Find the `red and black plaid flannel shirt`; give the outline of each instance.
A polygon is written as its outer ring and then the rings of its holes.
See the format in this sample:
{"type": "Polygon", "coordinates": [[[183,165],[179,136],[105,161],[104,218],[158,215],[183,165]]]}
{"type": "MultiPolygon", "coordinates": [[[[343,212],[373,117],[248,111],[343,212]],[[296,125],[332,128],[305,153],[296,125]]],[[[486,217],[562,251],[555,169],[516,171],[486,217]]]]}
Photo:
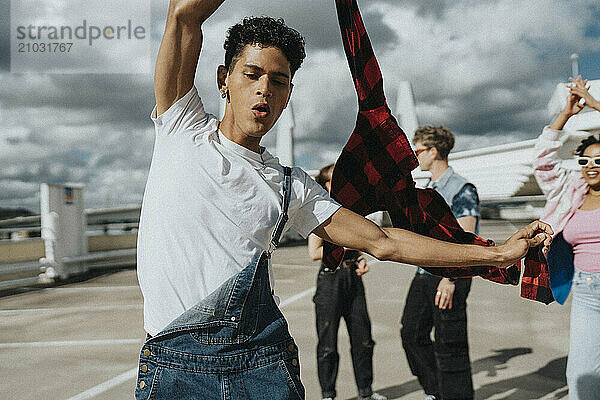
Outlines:
{"type": "MultiPolygon", "coordinates": [[[[383,79],[357,5],[356,0],[336,0],[337,13],[344,47],[358,97],[359,109],[356,126],[336,163],[332,178],[331,195],[345,207],[364,216],[376,211],[388,210],[393,226],[445,241],[493,247],[493,242],[462,230],[443,198],[432,189],[416,189],[410,172],[419,165],[405,134],[399,127],[386,103],[383,88],[383,79]]],[[[553,301],[549,286],[548,269],[538,247],[529,251],[525,260],[525,270],[521,290],[521,296],[546,303],[553,301]]],[[[521,267],[515,265],[505,269],[486,267],[425,268],[428,272],[445,277],[464,277],[479,276],[498,283],[518,285],[521,267]]],[[[338,268],[343,257],[343,248],[325,242],[323,262],[330,268],[338,268]]]]}

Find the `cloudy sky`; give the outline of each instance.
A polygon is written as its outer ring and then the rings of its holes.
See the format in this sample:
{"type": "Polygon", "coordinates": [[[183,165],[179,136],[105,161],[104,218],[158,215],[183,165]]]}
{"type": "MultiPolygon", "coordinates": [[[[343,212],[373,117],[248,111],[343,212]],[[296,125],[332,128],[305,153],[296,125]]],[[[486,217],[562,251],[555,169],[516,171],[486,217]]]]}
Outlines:
{"type": "MultiPolygon", "coordinates": [[[[360,6],[383,72],[388,101],[394,110],[398,82],[407,80],[412,83],[419,122],[423,124],[443,124],[457,134],[456,151],[534,138],[548,121],[546,106],[557,83],[566,81],[571,71],[569,56],[575,52],[580,54],[580,72],[588,79],[600,79],[600,7],[597,0],[377,0],[361,0],[360,6]]],[[[8,2],[1,2],[0,12],[0,207],[26,207],[39,212],[39,183],[77,182],[86,184],[86,206],[91,208],[140,203],[153,147],[153,127],[148,116],[154,104],[151,74],[18,74],[10,72],[9,49],[10,19],[8,2]]],[[[209,112],[218,113],[219,102],[214,73],[223,56],[222,45],[226,29],[246,15],[280,16],[306,36],[308,58],[294,78],[295,88],[292,100],[296,117],[296,164],[306,168],[315,168],[333,160],[344,144],[355,121],[356,101],[341,45],[333,0],[275,0],[260,2],[227,1],[204,26],[205,39],[196,77],[196,84],[209,112]]],[[[152,0],[152,59],[156,53],[163,30],[168,0],[152,0]]],[[[263,144],[274,147],[274,137],[268,137],[263,144]]]]}

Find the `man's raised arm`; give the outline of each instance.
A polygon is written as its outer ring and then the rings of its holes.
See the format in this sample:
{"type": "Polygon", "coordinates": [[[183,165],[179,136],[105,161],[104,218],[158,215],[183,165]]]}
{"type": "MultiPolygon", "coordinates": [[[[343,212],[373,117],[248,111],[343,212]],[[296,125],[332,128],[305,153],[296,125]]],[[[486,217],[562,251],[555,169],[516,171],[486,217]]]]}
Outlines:
{"type": "Polygon", "coordinates": [[[438,240],[402,229],[394,228],[381,228],[365,218],[345,208],[340,208],[335,214],[312,232],[318,236],[332,243],[366,252],[381,260],[388,260],[430,267],[487,266],[507,267],[525,256],[529,247],[534,247],[542,243],[547,247],[550,243],[553,232],[549,225],[536,221],[518,231],[503,244],[495,247],[485,247],[473,245],[456,244],[438,240]]]}
{"type": "Polygon", "coordinates": [[[191,89],[193,85],[198,59],[202,44],[202,36],[201,25],[225,0],[170,0],[165,30],[160,47],[155,68],[154,85],[157,108],[157,115],[161,114],[191,89]]]}

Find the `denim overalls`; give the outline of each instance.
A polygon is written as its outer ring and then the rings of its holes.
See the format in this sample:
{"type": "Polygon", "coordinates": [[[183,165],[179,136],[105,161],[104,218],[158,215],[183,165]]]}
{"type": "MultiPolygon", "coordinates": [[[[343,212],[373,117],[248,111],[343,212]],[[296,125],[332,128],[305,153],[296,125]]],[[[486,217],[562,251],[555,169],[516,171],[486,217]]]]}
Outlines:
{"type": "Polygon", "coordinates": [[[291,168],[284,167],[285,174],[282,212],[273,231],[269,250],[256,257],[247,267],[227,281],[211,294],[177,318],[162,331],[146,341],[141,350],[135,399],[213,399],[217,400],[268,399],[304,399],[305,391],[301,382],[297,348],[288,331],[287,323],[274,300],[269,282],[268,259],[278,242],[286,222],[291,188],[291,168]]]}

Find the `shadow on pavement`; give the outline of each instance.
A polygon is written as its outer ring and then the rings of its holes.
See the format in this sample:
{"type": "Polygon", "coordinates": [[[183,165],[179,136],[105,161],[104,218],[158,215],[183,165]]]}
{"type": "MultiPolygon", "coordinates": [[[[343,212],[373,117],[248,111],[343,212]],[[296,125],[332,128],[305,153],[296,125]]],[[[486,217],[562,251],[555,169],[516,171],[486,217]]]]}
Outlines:
{"type": "MultiPolygon", "coordinates": [[[[496,394],[510,392],[503,400],[520,400],[532,398],[541,398],[566,386],[566,372],[567,356],[550,361],[544,366],[535,371],[528,374],[502,380],[484,385],[475,392],[478,399],[487,399],[496,394]]],[[[566,395],[567,389],[555,394],[554,398],[559,399],[566,395]]]]}
{"type": "MultiPolygon", "coordinates": [[[[536,371],[520,376],[505,379],[483,385],[475,393],[475,398],[480,400],[487,399],[499,394],[510,392],[503,400],[519,400],[535,398],[540,398],[566,386],[566,379],[565,375],[567,356],[552,360],[536,371]]],[[[489,377],[494,377],[498,375],[498,371],[508,369],[506,362],[515,357],[532,353],[532,348],[519,347],[508,349],[493,350],[496,354],[471,362],[472,375],[483,372],[489,377]]],[[[415,378],[414,379],[398,385],[377,389],[377,392],[386,396],[390,399],[397,399],[411,393],[423,390],[415,378]]],[[[554,398],[559,399],[566,395],[567,389],[555,394],[554,398]]]]}

